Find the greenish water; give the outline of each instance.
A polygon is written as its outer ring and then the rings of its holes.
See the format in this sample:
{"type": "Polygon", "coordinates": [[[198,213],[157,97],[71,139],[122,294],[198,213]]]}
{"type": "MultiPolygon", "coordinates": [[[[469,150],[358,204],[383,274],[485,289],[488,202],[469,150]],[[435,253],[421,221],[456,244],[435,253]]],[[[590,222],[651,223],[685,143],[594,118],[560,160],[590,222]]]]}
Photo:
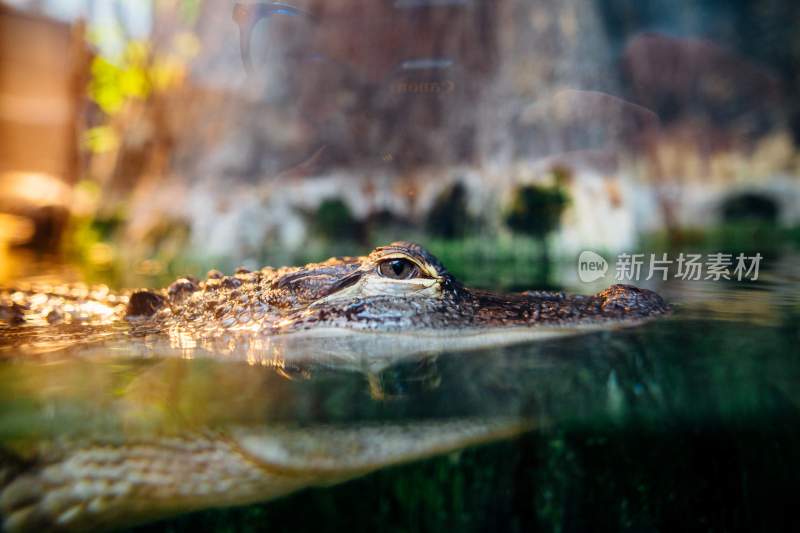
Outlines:
{"type": "Polygon", "coordinates": [[[175,531],[211,526],[219,530],[334,531],[344,529],[359,531],[594,531],[605,530],[654,531],[702,530],[790,531],[800,525],[794,509],[800,456],[800,354],[797,349],[800,327],[798,291],[777,285],[753,292],[735,287],[705,291],[704,297],[730,298],[732,292],[753,310],[741,309],[738,316],[679,307],[674,318],[622,333],[593,335],[488,353],[452,354],[440,357],[432,368],[404,365],[386,372],[382,381],[396,396],[391,402],[372,403],[364,392],[340,400],[346,408],[370,416],[414,416],[523,412],[535,415],[543,426],[519,438],[412,465],[399,466],[332,489],[314,489],[251,509],[198,513],[169,523],[175,531]],[[767,317],[759,314],[773,290],[781,294],[767,317]]]}
{"type": "Polygon", "coordinates": [[[116,349],[108,353],[55,346],[52,351],[8,357],[0,366],[0,439],[18,452],[44,438],[102,432],[121,435],[139,431],[179,431],[239,424],[294,424],[309,428],[325,424],[412,423],[426,420],[524,418],[533,421],[533,429],[521,435],[385,469],[333,487],[307,489],[276,500],[247,507],[201,511],[145,526],[138,530],[295,531],[587,531],[610,530],[647,531],[703,530],[789,531],[800,525],[794,511],[800,456],[800,290],[796,256],[785,254],[767,258],[759,282],[667,282],[655,287],[675,308],[674,316],[635,328],[476,352],[441,354],[364,371],[306,360],[288,361],[279,368],[217,358],[162,358],[116,349]]]}

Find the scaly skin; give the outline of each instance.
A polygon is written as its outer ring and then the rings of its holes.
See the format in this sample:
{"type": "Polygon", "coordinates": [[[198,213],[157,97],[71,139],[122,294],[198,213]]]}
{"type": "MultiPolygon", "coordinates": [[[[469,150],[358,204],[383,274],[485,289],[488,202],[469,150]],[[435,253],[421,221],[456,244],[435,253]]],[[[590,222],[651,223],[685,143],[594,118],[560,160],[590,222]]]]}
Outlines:
{"type": "MultiPolygon", "coordinates": [[[[118,336],[128,354],[133,352],[137,338],[164,337],[181,349],[205,347],[211,356],[238,351],[257,357],[283,356],[294,346],[299,354],[361,356],[371,361],[384,355],[413,354],[507,344],[542,337],[638,323],[670,311],[661,298],[653,292],[616,284],[592,297],[540,292],[501,294],[464,288],[428,251],[411,243],[393,243],[364,257],[334,259],[297,268],[266,269],[227,276],[212,272],[206,280],[179,279],[165,289],[113,294],[104,289],[62,286],[0,291],[0,347],[15,349],[40,343],[51,351],[57,326],[60,342],[67,347],[118,336]]],[[[520,433],[531,424],[521,419],[453,420],[373,426],[298,428],[242,427],[177,435],[86,439],[43,444],[40,450],[27,450],[25,461],[0,454],[0,506],[6,530],[110,528],[200,508],[263,501],[312,485],[336,483],[390,465],[520,433]]]]}
{"type": "Polygon", "coordinates": [[[531,427],[527,420],[512,418],[439,420],[363,426],[319,426],[312,428],[236,428],[163,437],[116,439],[109,438],[53,443],[40,450],[35,463],[15,465],[0,460],[0,510],[5,531],[61,530],[82,531],[121,527],[199,509],[247,504],[272,499],[309,486],[333,484],[366,474],[385,466],[416,460],[473,445],[513,436],[531,427]]]}
{"type": "MultiPolygon", "coordinates": [[[[424,343],[459,349],[478,348],[609,327],[631,325],[669,312],[669,308],[655,292],[617,284],[593,296],[536,291],[514,294],[502,294],[465,288],[433,256],[419,245],[401,242],[375,249],[368,257],[335,258],[301,267],[267,268],[253,272],[241,270],[229,277],[213,271],[202,281],[182,277],[163,290],[148,290],[119,295],[62,288],[60,292],[24,292],[0,294],[0,319],[8,324],[78,322],[99,325],[127,319],[134,335],[166,334],[182,342],[224,338],[226,344],[252,342],[254,337],[276,338],[290,333],[308,337],[355,337],[355,333],[380,333],[395,338],[406,336],[400,347],[410,352],[422,351],[424,343]],[[392,261],[404,268],[399,279],[392,276],[392,261]]],[[[370,350],[376,350],[374,335],[370,350]]]]}

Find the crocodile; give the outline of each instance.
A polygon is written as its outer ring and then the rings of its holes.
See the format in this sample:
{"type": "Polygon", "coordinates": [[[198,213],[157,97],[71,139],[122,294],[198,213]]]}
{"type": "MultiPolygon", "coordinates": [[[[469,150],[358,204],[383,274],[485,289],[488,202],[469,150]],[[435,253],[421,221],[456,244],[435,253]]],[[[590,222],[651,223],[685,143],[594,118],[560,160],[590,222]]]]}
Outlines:
{"type": "Polygon", "coordinates": [[[381,354],[422,354],[448,350],[471,350],[638,324],[669,313],[671,308],[653,291],[622,284],[613,285],[594,295],[575,295],[537,290],[507,294],[464,287],[426,248],[410,242],[395,242],[360,257],[338,257],[300,267],[264,268],[253,272],[240,267],[232,276],[212,270],[204,280],[182,277],[163,289],[114,294],[105,289],[7,291],[0,295],[0,324],[37,325],[46,339],[49,325],[65,323],[93,326],[125,322],[129,338],[167,336],[174,347],[189,348],[205,347],[207,353],[233,352],[266,358],[291,352],[326,354],[341,357],[379,358],[381,354]]]}
{"type": "MultiPolygon", "coordinates": [[[[105,288],[74,285],[38,286],[0,291],[0,349],[24,353],[19,347],[37,345],[28,338],[41,338],[43,349],[51,351],[56,330],[67,345],[103,340],[98,349],[107,356],[109,336],[118,337],[130,354],[131,344],[153,346],[153,339],[165,339],[184,354],[204,347],[210,356],[243,352],[248,357],[289,357],[289,352],[317,357],[323,354],[367,360],[496,346],[636,324],[669,313],[670,308],[655,292],[619,284],[589,296],[539,291],[505,294],[466,288],[428,251],[414,243],[396,242],[361,257],[343,257],[292,268],[239,269],[229,277],[213,270],[204,280],[182,277],[165,288],[114,293],[105,288]]],[[[0,508],[4,529],[11,531],[108,529],[126,526],[199,509],[266,501],[307,487],[338,483],[382,468],[516,435],[538,425],[521,414],[509,417],[436,419],[381,423],[345,423],[302,426],[233,423],[186,428],[175,432],[88,434],[30,439],[27,443],[5,442],[0,449],[0,508]]],[[[163,369],[154,366],[151,377],[157,380],[140,388],[153,393],[155,383],[164,383],[163,369]]]]}
{"type": "Polygon", "coordinates": [[[106,436],[41,443],[34,451],[35,458],[26,460],[0,458],[0,513],[5,531],[71,531],[104,530],[135,525],[196,510],[256,503],[280,497],[310,486],[326,486],[356,478],[385,467],[422,459],[514,436],[532,428],[534,423],[521,417],[465,418],[358,424],[323,424],[309,427],[277,426],[239,426],[166,435],[110,437],[106,436]]]}

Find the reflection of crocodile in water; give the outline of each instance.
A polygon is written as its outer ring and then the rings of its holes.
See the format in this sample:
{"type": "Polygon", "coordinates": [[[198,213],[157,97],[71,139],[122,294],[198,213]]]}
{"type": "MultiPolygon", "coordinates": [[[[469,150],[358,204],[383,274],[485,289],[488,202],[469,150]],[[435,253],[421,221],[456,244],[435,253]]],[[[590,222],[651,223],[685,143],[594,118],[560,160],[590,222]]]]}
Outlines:
{"type": "Polygon", "coordinates": [[[197,509],[244,504],[275,498],[309,486],[329,485],[366,474],[385,466],[407,462],[515,435],[530,427],[530,423],[520,418],[438,420],[354,426],[320,426],[305,428],[275,427],[238,427],[159,437],[85,439],[79,442],[51,443],[36,451],[36,459],[28,463],[0,458],[0,510],[6,531],[103,529],[138,523],[197,509]]]}
{"type": "MultiPolygon", "coordinates": [[[[57,287],[0,292],[0,337],[7,349],[24,345],[25,336],[37,335],[44,340],[67,327],[72,344],[87,342],[82,331],[122,331],[124,342],[163,336],[187,345],[198,341],[215,353],[232,343],[239,346],[298,348],[301,353],[353,354],[371,359],[382,355],[477,348],[635,323],[669,312],[668,308],[656,293],[617,284],[593,296],[571,296],[560,293],[530,292],[518,294],[499,294],[465,288],[429,253],[415,244],[397,243],[376,249],[367,257],[334,259],[298,268],[269,269],[226,276],[211,272],[207,280],[180,279],[164,290],[114,294],[103,290],[57,287]]],[[[533,424],[523,416],[397,422],[372,425],[353,424],[300,427],[233,424],[169,434],[124,434],[56,439],[10,448],[20,454],[0,452],[0,509],[7,530],[104,528],[129,524],[196,509],[267,500],[308,486],[336,483],[383,467],[517,434],[533,424]]]]}
{"type": "Polygon", "coordinates": [[[253,272],[240,269],[231,277],[212,271],[204,282],[189,278],[178,279],[166,289],[138,291],[125,295],[79,293],[77,299],[68,293],[26,291],[0,293],[0,321],[22,324],[46,325],[65,321],[101,324],[128,318],[133,336],[165,333],[184,343],[223,338],[227,347],[232,339],[272,338],[281,343],[325,340],[329,351],[369,355],[387,348],[394,352],[413,353],[481,348],[631,324],[665,314],[670,309],[655,292],[616,284],[593,296],[537,291],[503,294],[465,288],[429,252],[415,244],[400,242],[378,248],[366,257],[337,258],[301,267],[267,268],[253,272]]]}

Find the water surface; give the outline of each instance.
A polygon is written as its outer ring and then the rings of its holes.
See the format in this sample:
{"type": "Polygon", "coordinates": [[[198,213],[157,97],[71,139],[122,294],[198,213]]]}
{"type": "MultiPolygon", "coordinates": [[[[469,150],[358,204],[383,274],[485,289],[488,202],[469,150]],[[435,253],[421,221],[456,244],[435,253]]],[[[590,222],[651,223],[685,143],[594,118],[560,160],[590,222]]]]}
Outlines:
{"type": "Polygon", "coordinates": [[[788,512],[800,463],[800,357],[800,286],[792,268],[796,257],[786,256],[772,264],[757,282],[667,282],[656,288],[675,306],[674,316],[635,328],[495,349],[368,364],[338,365],[308,357],[260,360],[236,357],[236,349],[218,354],[172,346],[161,353],[158,343],[103,342],[123,333],[119,326],[95,326],[89,334],[73,325],[0,331],[0,436],[6,448],[22,453],[49,439],[103,434],[120,438],[233,427],[357,427],[389,423],[412,426],[433,420],[527,420],[529,432],[459,452],[459,446],[443,456],[393,467],[335,487],[312,489],[257,506],[199,512],[158,524],[178,531],[202,526],[219,529],[322,530],[479,530],[483,529],[569,531],[592,529],[788,529],[796,519],[788,512]]]}

